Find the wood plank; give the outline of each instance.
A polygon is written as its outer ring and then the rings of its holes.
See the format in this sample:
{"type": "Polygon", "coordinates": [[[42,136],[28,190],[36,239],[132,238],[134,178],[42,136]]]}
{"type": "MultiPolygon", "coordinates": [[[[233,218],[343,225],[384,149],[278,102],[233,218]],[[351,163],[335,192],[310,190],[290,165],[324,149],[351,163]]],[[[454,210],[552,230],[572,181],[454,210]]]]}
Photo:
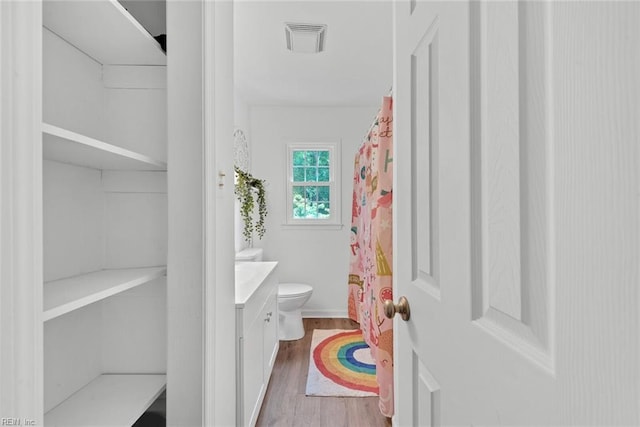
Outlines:
{"type": "Polygon", "coordinates": [[[166,375],[122,375],[107,374],[101,375],[63,402],[45,414],[45,423],[48,427],[63,426],[118,426],[129,427],[134,423],[166,388],[166,375]]]}
{"type": "Polygon", "coordinates": [[[44,26],[101,64],[122,65],[166,65],[166,56],[156,41],[131,15],[117,0],[67,1],[45,0],[43,4],[43,22],[44,26]]]}
{"type": "Polygon", "coordinates": [[[80,134],[43,122],[42,126],[43,138],[43,155],[45,159],[103,170],[167,170],[167,164],[144,155],[80,134]]]}
{"type": "Polygon", "coordinates": [[[166,274],[166,267],[151,267],[147,268],[116,269],[104,270],[49,282],[45,282],[43,300],[43,321],[49,320],[103,299],[153,280],[166,274]]]}
{"type": "Polygon", "coordinates": [[[391,426],[391,420],[383,416],[378,409],[378,397],[329,397],[305,396],[312,334],[313,329],[358,329],[358,324],[348,319],[329,319],[305,318],[303,321],[306,333],[302,339],[295,341],[281,341],[279,350],[270,381],[256,425],[257,427],[275,426],[320,425],[386,427],[391,426]]]}

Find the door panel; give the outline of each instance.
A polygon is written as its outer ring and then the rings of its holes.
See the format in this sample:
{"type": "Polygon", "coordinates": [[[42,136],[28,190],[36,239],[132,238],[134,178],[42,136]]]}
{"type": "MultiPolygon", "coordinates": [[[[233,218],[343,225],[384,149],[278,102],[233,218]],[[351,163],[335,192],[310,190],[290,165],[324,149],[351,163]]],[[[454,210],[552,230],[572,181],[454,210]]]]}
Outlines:
{"type": "Polygon", "coordinates": [[[426,344],[440,346],[434,337],[440,336],[443,343],[448,339],[442,335],[447,328],[449,312],[445,302],[453,290],[450,283],[464,283],[469,273],[468,269],[457,269],[444,280],[442,256],[464,239],[465,226],[457,230],[458,238],[450,234],[448,240],[443,239],[442,217],[445,206],[462,205],[462,209],[453,213],[461,224],[464,217],[464,195],[460,192],[445,192],[444,170],[448,170],[459,183],[464,183],[465,169],[455,156],[465,156],[463,143],[468,135],[468,112],[458,106],[468,103],[468,83],[464,81],[469,72],[463,68],[469,61],[465,57],[467,28],[463,19],[467,14],[467,7],[464,3],[399,2],[395,5],[396,23],[396,67],[394,111],[396,162],[395,202],[395,252],[396,296],[406,295],[414,309],[408,322],[396,323],[397,342],[402,344],[396,347],[396,376],[399,380],[396,419],[397,425],[441,425],[446,416],[448,391],[440,386],[440,366],[445,362],[445,351],[428,351],[426,344]]]}
{"type": "Polygon", "coordinates": [[[440,386],[423,364],[418,358],[416,353],[413,353],[413,360],[414,364],[413,369],[417,374],[414,378],[412,391],[414,398],[413,407],[416,412],[413,416],[414,425],[426,426],[433,427],[440,426],[440,386]]]}
{"type": "Polygon", "coordinates": [[[437,183],[438,171],[437,167],[438,151],[437,128],[438,116],[437,89],[438,49],[437,51],[438,22],[434,19],[410,55],[411,137],[411,164],[412,216],[411,220],[413,264],[412,279],[421,283],[416,286],[422,286],[436,298],[440,297],[439,283],[437,279],[438,255],[438,229],[433,225],[438,223],[438,187],[437,183]]]}
{"type": "Polygon", "coordinates": [[[408,298],[412,313],[409,320],[394,319],[396,425],[639,425],[640,380],[638,306],[639,213],[638,208],[638,128],[640,55],[639,2],[500,2],[482,1],[414,1],[394,3],[394,296],[408,298]]]}
{"type": "Polygon", "coordinates": [[[549,97],[550,81],[549,44],[545,34],[549,18],[549,9],[540,3],[519,2],[503,3],[473,3],[470,10],[471,38],[474,42],[471,52],[471,168],[472,298],[472,318],[482,330],[553,373],[554,364],[551,350],[554,327],[549,316],[554,294],[551,277],[553,238],[551,231],[551,180],[550,155],[553,148],[549,125],[551,107],[549,97]]]}

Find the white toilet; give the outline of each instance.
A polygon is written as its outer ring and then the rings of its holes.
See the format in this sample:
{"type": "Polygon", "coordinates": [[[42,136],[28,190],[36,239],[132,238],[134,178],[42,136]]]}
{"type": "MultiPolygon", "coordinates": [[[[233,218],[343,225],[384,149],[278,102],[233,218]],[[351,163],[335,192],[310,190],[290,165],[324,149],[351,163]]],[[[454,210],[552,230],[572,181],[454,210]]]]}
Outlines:
{"type": "Polygon", "coordinates": [[[304,304],[308,301],[312,294],[313,289],[309,284],[293,283],[280,283],[278,289],[279,328],[279,339],[284,341],[300,339],[304,337],[305,333],[302,320],[301,309],[304,304]]]}

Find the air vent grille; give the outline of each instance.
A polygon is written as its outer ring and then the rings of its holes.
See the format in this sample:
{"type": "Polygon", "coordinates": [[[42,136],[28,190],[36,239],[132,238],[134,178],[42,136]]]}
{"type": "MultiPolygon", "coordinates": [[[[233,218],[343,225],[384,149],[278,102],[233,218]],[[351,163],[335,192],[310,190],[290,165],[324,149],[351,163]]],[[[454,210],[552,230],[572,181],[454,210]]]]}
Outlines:
{"type": "Polygon", "coordinates": [[[325,46],[326,32],[327,26],[319,24],[293,23],[285,23],[285,32],[287,49],[293,52],[300,53],[318,53],[324,51],[325,46]]]}

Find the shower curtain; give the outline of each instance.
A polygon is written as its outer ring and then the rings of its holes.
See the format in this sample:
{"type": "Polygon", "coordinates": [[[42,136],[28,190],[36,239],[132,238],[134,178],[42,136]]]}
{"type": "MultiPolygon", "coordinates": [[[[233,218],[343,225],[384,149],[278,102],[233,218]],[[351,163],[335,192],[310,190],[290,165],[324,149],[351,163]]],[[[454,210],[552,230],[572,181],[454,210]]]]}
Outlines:
{"type": "Polygon", "coordinates": [[[360,324],[365,341],[369,346],[376,363],[376,370],[379,389],[379,406],[382,414],[389,417],[393,416],[393,341],[392,320],[385,318],[383,307],[384,300],[392,298],[392,185],[393,181],[392,158],[393,151],[392,122],[392,97],[383,97],[383,104],[361,147],[356,154],[354,164],[351,239],[350,250],[351,258],[348,282],[348,313],[350,318],[360,324]]]}

